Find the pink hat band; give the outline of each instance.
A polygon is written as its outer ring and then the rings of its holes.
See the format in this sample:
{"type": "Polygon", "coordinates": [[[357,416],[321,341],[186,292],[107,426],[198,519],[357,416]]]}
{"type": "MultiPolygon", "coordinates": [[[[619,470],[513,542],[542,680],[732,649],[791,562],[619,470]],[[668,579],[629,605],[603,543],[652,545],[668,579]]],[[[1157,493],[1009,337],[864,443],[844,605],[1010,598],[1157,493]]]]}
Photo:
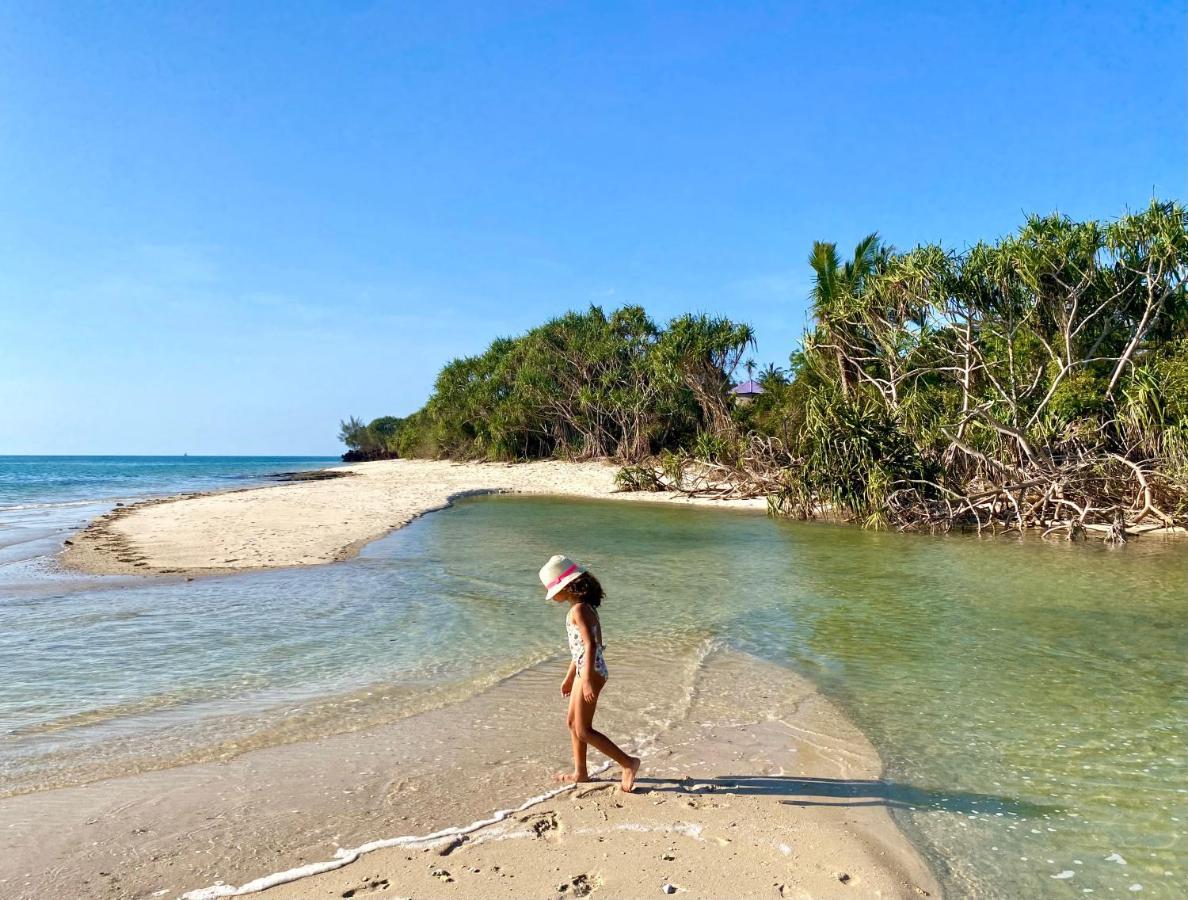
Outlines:
{"type": "Polygon", "coordinates": [[[552,556],[539,572],[539,577],[546,590],[546,599],[552,599],[562,591],[572,582],[583,574],[586,570],[569,557],[559,554],[552,556]]]}
{"type": "Polygon", "coordinates": [[[569,576],[578,571],[578,567],[576,564],[571,566],[551,581],[546,584],[546,588],[549,589],[559,584],[569,576]]]}

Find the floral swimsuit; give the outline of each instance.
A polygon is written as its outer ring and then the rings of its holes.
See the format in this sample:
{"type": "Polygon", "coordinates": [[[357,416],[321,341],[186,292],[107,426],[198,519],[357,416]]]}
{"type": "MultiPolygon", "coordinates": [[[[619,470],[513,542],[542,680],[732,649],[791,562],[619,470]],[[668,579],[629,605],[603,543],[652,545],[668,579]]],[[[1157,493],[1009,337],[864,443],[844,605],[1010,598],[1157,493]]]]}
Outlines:
{"type": "MultiPolygon", "coordinates": [[[[571,655],[576,671],[575,678],[582,678],[586,648],[578,628],[566,617],[566,629],[571,655]]],[[[594,632],[595,644],[594,669],[604,680],[610,676],[604,660],[601,627],[599,621],[594,632]]]]}

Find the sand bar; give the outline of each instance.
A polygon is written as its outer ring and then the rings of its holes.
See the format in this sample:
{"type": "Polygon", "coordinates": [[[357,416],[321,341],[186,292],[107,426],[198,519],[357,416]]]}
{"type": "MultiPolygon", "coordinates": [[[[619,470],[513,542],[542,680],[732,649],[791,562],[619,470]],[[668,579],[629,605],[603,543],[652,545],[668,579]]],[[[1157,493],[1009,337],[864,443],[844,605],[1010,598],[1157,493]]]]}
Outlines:
{"type": "MultiPolygon", "coordinates": [[[[626,797],[607,782],[564,792],[450,841],[432,840],[375,850],[331,871],[287,881],[259,895],[270,898],[603,896],[764,897],[939,896],[940,888],[928,866],[891,819],[879,756],[862,734],[806,681],[783,669],[720,648],[682,660],[646,661],[647,654],[624,652],[599,723],[640,751],[646,763],[637,793],[626,797]]],[[[525,670],[463,700],[350,733],[321,735],[196,762],[7,798],[0,806],[0,888],[4,896],[178,897],[226,895],[234,887],[336,859],[353,848],[396,837],[420,836],[490,818],[549,790],[548,772],[567,766],[568,741],[555,687],[565,663],[559,658],[525,670]]],[[[326,563],[351,557],[365,544],[460,496],[500,492],[709,505],[762,511],[764,501],[693,501],[667,494],[615,493],[615,467],[601,463],[462,464],[432,461],[386,461],[341,467],[345,477],[150,501],[118,509],[76,536],[62,557],[66,565],[95,573],[196,575],[326,563]]]]}
{"type": "MultiPolygon", "coordinates": [[[[330,872],[288,882],[253,896],[274,900],[356,897],[659,897],[670,884],[678,897],[938,897],[940,889],[925,863],[892,821],[878,754],[857,729],[806,681],[780,668],[725,649],[666,662],[654,672],[627,670],[606,695],[602,727],[630,739],[646,761],[637,793],[624,796],[610,780],[566,791],[455,841],[435,841],[377,850],[330,872]],[[638,712],[649,702],[659,714],[646,722],[638,712]]],[[[567,764],[568,746],[556,688],[565,660],[544,662],[461,702],[361,731],[253,751],[223,762],[196,764],[15,797],[0,802],[0,896],[11,897],[176,898],[214,886],[237,887],[269,875],[334,859],[340,848],[467,825],[550,790],[549,773],[567,764]]]]}
{"type": "Polygon", "coordinates": [[[469,463],[420,460],[389,460],[344,466],[333,471],[346,473],[345,477],[278,484],[257,488],[179,496],[121,507],[95,521],[74,537],[59,558],[66,567],[96,574],[224,574],[235,571],[321,564],[349,558],[367,543],[429,511],[447,507],[454,497],[486,493],[514,493],[712,505],[724,508],[765,509],[765,500],[693,500],[667,493],[617,493],[614,480],[617,467],[603,462],[578,463],[547,461],[517,464],[469,463]]]}

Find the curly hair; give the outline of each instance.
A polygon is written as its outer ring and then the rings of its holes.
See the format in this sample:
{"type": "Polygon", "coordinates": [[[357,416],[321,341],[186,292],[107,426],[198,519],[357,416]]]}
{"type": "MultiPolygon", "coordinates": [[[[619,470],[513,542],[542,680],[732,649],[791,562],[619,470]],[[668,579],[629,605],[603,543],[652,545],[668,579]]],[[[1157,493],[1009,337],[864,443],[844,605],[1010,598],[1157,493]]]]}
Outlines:
{"type": "Polygon", "coordinates": [[[567,593],[580,603],[584,603],[596,608],[600,605],[604,595],[603,589],[599,581],[591,574],[587,572],[582,574],[566,587],[567,593]]]}

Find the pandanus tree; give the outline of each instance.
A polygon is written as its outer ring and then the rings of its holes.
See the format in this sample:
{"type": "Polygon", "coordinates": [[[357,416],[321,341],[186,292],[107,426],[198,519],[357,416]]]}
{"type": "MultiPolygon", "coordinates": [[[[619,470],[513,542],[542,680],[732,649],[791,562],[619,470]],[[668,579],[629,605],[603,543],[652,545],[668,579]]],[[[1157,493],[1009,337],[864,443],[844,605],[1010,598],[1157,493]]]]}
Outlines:
{"type": "Polygon", "coordinates": [[[655,395],[643,365],[659,330],[640,307],[626,307],[607,317],[600,308],[592,307],[586,314],[570,313],[532,331],[523,338],[523,363],[516,382],[521,394],[550,426],[559,445],[577,451],[570,454],[589,457],[613,456],[628,459],[648,452],[661,420],[653,408],[655,395]]]}
{"type": "Polygon", "coordinates": [[[854,378],[854,367],[849,355],[859,350],[859,338],[852,317],[866,281],[876,270],[879,263],[888,254],[876,233],[871,233],[858,242],[850,259],[842,263],[835,243],[815,241],[808,261],[815,274],[811,298],[814,327],[811,343],[815,346],[832,351],[837,367],[836,375],[842,395],[848,397],[854,378]]]}
{"type": "Polygon", "coordinates": [[[1076,222],[1062,216],[1031,217],[1015,235],[955,255],[931,244],[902,254],[879,254],[864,240],[851,263],[840,265],[830,244],[818,244],[814,253],[816,326],[806,341],[797,378],[812,385],[806,396],[799,505],[826,498],[868,521],[915,527],[964,521],[1062,529],[1101,528],[1113,535],[1169,523],[1185,509],[1184,455],[1188,434],[1181,397],[1183,346],[1176,337],[1185,326],[1185,281],[1188,276],[1188,233],[1183,206],[1159,202],[1110,223],[1076,222]],[[829,399],[836,384],[842,403],[829,399]]]}
{"type": "Polygon", "coordinates": [[[400,446],[412,449],[420,435],[422,454],[460,457],[531,458],[556,455],[571,458],[611,457],[633,461],[688,439],[706,420],[706,409],[720,410],[726,401],[729,374],[739,363],[730,341],[752,341],[749,331],[736,335],[737,326],[723,320],[681,320],[662,330],[638,307],[625,307],[608,314],[594,305],[584,312],[569,312],[516,338],[496,340],[483,354],[453,361],[442,369],[426,409],[410,418],[401,433],[400,446]],[[658,354],[670,354],[671,369],[656,363],[658,354]]]}
{"type": "Polygon", "coordinates": [[[340,421],[339,440],[352,451],[361,451],[370,440],[365,423],[357,417],[352,416],[347,419],[340,421]]]}
{"type": "Polygon", "coordinates": [[[731,379],[746,352],[755,347],[755,333],[749,325],[736,323],[727,318],[702,315],[686,315],[671,321],[658,341],[654,358],[654,376],[674,389],[682,386],[691,392],[700,410],[703,428],[718,434],[731,434],[734,429],[730,399],[731,379]]]}

